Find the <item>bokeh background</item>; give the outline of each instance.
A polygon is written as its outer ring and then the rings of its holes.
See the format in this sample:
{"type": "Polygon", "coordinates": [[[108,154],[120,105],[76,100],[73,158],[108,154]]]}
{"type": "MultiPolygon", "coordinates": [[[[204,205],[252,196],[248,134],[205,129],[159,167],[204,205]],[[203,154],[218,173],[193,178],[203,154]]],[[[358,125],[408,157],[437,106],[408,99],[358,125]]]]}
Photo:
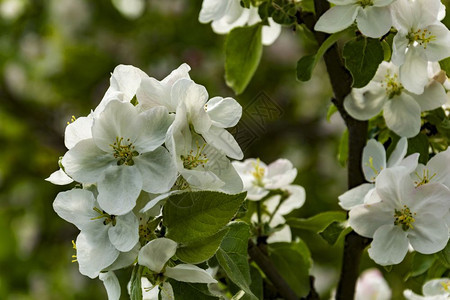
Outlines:
{"type": "MultiPolygon", "coordinates": [[[[160,80],[185,61],[192,67],[191,76],[197,83],[205,85],[211,96],[233,96],[244,106],[244,119],[234,130],[247,158],[256,157],[267,163],[281,157],[290,159],[299,170],[296,183],[305,187],[307,194],[306,204],[292,215],[306,218],[322,211],[339,209],[336,197],[346,190],[346,170],[338,163],[339,143],[345,126],[337,114],[326,120],[332,94],[324,65],[319,64],[310,82],[300,83],[295,80],[296,61],[304,54],[314,51],[315,44],[303,35],[300,28],[284,28],[281,36],[271,47],[265,47],[260,66],[246,91],[236,97],[224,82],[224,37],[212,32],[210,25],[197,22],[202,0],[94,0],[0,0],[0,299],[107,299],[102,282],[82,276],[78,271],[78,265],[71,262],[74,251],[71,243],[78,233],[75,227],[59,218],[51,207],[57,193],[68,188],[55,186],[43,180],[58,168],[57,159],[65,153],[63,132],[72,115],[77,117],[87,115],[99,102],[108,87],[110,74],[118,64],[132,64],[160,80]]],[[[301,231],[293,232],[306,241],[312,251],[318,288],[327,298],[337,279],[340,266],[342,243],[331,247],[317,235],[301,231]]],[[[398,297],[404,286],[403,279],[408,270],[408,260],[391,273],[382,269],[398,297]]],[[[124,290],[132,270],[124,270],[118,274],[124,290]]],[[[365,255],[362,268],[374,266],[365,255]]],[[[406,285],[416,287],[411,279],[406,285]]]]}

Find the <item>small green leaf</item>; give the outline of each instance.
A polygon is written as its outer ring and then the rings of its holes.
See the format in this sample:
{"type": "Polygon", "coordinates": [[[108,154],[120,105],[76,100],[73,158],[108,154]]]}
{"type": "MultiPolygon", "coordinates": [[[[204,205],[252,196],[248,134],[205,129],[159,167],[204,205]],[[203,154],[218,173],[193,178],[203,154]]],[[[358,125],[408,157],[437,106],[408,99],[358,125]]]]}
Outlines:
{"type": "Polygon", "coordinates": [[[262,53],[262,25],[259,23],[252,26],[244,27],[238,27],[232,30],[228,35],[226,40],[225,49],[226,60],[225,61],[225,76],[227,85],[229,86],[238,94],[242,93],[245,89],[253,76],[259,64],[262,53]]]}
{"type": "Polygon", "coordinates": [[[384,59],[386,61],[390,61],[392,53],[391,47],[387,41],[385,40],[384,39],[381,43],[382,49],[383,47],[384,59]]]}
{"type": "Polygon", "coordinates": [[[338,160],[339,164],[343,167],[346,165],[348,157],[348,130],[346,129],[343,134],[340,140],[338,152],[338,160]]]}
{"type": "Polygon", "coordinates": [[[141,279],[144,268],[144,267],[137,264],[133,267],[132,274],[130,281],[131,284],[130,289],[130,299],[133,300],[142,300],[142,296],[141,279]]]}
{"type": "Polygon", "coordinates": [[[314,0],[303,0],[299,2],[303,12],[308,12],[315,13],[315,11],[314,0]]]}
{"type": "Polygon", "coordinates": [[[310,288],[309,275],[309,271],[311,267],[311,256],[309,250],[304,242],[300,240],[299,242],[285,243],[285,242],[269,244],[268,249],[269,256],[272,261],[281,275],[298,296],[301,297],[308,295],[310,288]]]}
{"type": "Polygon", "coordinates": [[[439,63],[442,70],[444,70],[446,73],[447,77],[450,77],[450,57],[449,57],[445,59],[440,61],[439,63]]]}
{"type": "Polygon", "coordinates": [[[319,232],[319,235],[331,245],[334,245],[340,236],[343,231],[344,231],[345,227],[342,222],[339,222],[335,221],[330,224],[322,231],[319,232]]]}
{"type": "Polygon", "coordinates": [[[192,242],[188,244],[182,244],[177,250],[176,254],[179,259],[185,263],[196,264],[203,262],[214,256],[222,241],[229,229],[226,228],[211,236],[192,242]]]}
{"type": "Polygon", "coordinates": [[[432,255],[427,255],[416,252],[413,253],[413,254],[411,270],[406,276],[405,280],[409,279],[411,277],[415,277],[421,275],[427,271],[433,264],[436,258],[432,255]]]}
{"type": "Polygon", "coordinates": [[[332,103],[329,107],[327,113],[326,119],[329,123],[330,122],[331,116],[338,111],[337,107],[332,103]]]}
{"type": "Polygon", "coordinates": [[[298,61],[297,66],[297,79],[301,81],[306,81],[310,80],[313,71],[318,62],[329,48],[335,43],[342,37],[348,34],[348,32],[355,30],[351,26],[347,29],[333,34],[325,40],[319,48],[316,54],[312,55],[307,55],[303,57],[298,61]]]}
{"type": "Polygon", "coordinates": [[[247,254],[248,242],[250,235],[249,225],[244,222],[234,222],[228,225],[230,230],[223,240],[221,245],[216,254],[216,257],[220,265],[227,275],[229,279],[241,289],[253,300],[257,299],[250,289],[250,281],[251,281],[247,254]]]}
{"type": "Polygon", "coordinates": [[[199,240],[212,236],[221,230],[234,216],[245,199],[246,193],[231,195],[219,192],[204,191],[198,192],[187,192],[170,196],[164,206],[163,213],[163,222],[167,229],[167,237],[179,243],[188,245],[199,240]]]}
{"type": "Polygon", "coordinates": [[[346,220],[346,212],[342,211],[329,211],[321,213],[306,219],[294,218],[288,218],[286,222],[290,227],[298,229],[302,229],[312,231],[317,233],[322,231],[326,229],[331,223],[336,222],[342,222],[346,220]]]}
{"type": "Polygon", "coordinates": [[[207,284],[182,282],[173,280],[169,280],[170,283],[173,289],[174,295],[175,300],[190,300],[195,299],[208,300],[219,299],[219,297],[213,295],[209,290],[207,284]]]}
{"type": "Polygon", "coordinates": [[[366,86],[374,76],[377,70],[379,65],[384,59],[384,53],[382,45],[378,39],[364,38],[357,37],[357,39],[347,42],[344,47],[343,54],[345,61],[346,68],[351,72],[353,79],[353,88],[360,88],[366,86]]]}

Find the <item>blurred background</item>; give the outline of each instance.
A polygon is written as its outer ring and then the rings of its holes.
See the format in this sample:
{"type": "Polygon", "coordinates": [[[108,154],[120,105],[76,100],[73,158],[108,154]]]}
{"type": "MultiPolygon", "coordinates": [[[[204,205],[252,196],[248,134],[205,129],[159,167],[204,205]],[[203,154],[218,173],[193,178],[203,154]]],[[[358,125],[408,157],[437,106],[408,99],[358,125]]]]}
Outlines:
{"type": "MultiPolygon", "coordinates": [[[[192,67],[191,76],[196,82],[205,86],[211,96],[235,96],[224,82],[224,37],[214,33],[209,25],[197,22],[202,0],[111,0],[0,0],[0,271],[0,299],[107,299],[102,282],[82,276],[78,271],[78,263],[71,263],[73,251],[71,241],[76,239],[78,232],[74,226],[60,219],[52,209],[52,203],[57,193],[68,188],[55,186],[43,180],[58,168],[57,159],[65,153],[63,132],[72,115],[76,117],[87,115],[99,102],[109,85],[110,74],[117,64],[131,64],[160,80],[185,61],[192,67]]],[[[345,129],[342,121],[337,114],[326,120],[332,94],[324,66],[320,63],[309,83],[298,83],[295,78],[296,61],[305,53],[313,53],[315,44],[294,28],[284,28],[282,34],[272,46],[265,47],[261,64],[246,91],[235,98],[245,107],[242,122],[233,130],[247,157],[258,157],[267,164],[280,157],[290,159],[298,170],[296,183],[305,187],[307,194],[306,205],[291,215],[307,217],[322,211],[339,209],[336,197],[346,190],[346,171],[338,162],[339,141],[345,129]]],[[[293,232],[306,241],[312,251],[318,288],[326,298],[338,278],[341,257],[342,243],[331,247],[317,235],[301,231],[293,232]]],[[[387,274],[397,296],[403,288],[402,280],[408,269],[399,265],[399,275],[387,274]]],[[[124,289],[132,270],[117,272],[124,289]]],[[[365,255],[362,269],[373,265],[365,255]]]]}

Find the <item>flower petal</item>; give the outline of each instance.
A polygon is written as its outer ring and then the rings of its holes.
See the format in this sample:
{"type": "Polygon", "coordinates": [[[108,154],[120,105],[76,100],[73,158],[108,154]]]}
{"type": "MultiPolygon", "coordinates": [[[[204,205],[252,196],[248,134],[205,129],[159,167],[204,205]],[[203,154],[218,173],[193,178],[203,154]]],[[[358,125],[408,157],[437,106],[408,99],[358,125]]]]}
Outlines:
{"type": "Polygon", "coordinates": [[[387,99],[386,95],[386,91],[379,85],[373,84],[371,86],[369,82],[370,87],[358,89],[352,89],[352,91],[344,100],[344,107],[347,112],[354,118],[358,120],[367,120],[377,115],[382,109],[384,104],[387,99]]]}
{"type": "Polygon", "coordinates": [[[200,268],[194,265],[188,264],[180,264],[174,267],[166,267],[164,275],[168,277],[172,278],[178,281],[196,283],[218,283],[215,279],[211,277],[211,275],[203,269],[200,268]]]}
{"type": "Polygon", "coordinates": [[[214,147],[228,156],[228,157],[236,159],[243,159],[243,153],[239,145],[236,141],[234,137],[226,130],[222,128],[214,126],[211,126],[208,131],[201,133],[207,143],[214,147]]]}
{"type": "Polygon", "coordinates": [[[130,251],[136,244],[139,240],[139,223],[134,213],[131,212],[122,216],[118,216],[115,218],[116,222],[116,226],[110,226],[108,233],[109,238],[111,242],[119,251],[124,252],[130,251]]]}
{"type": "Polygon", "coordinates": [[[207,102],[207,113],[210,118],[212,122],[212,125],[223,128],[227,128],[232,127],[236,125],[240,119],[242,115],[242,106],[234,99],[229,97],[225,98],[219,97],[214,97],[207,102]]]}
{"type": "Polygon", "coordinates": [[[432,110],[437,108],[441,106],[447,102],[447,96],[444,88],[441,83],[434,80],[432,80],[430,84],[429,84],[424,88],[424,92],[420,95],[417,95],[412,93],[410,94],[419,105],[422,112],[432,110]]]}
{"type": "Polygon", "coordinates": [[[151,241],[141,248],[139,252],[138,259],[139,264],[147,267],[154,272],[160,273],[163,268],[167,262],[176,252],[177,246],[178,244],[174,241],[167,238],[159,238],[151,241]]]}
{"type": "Polygon", "coordinates": [[[439,182],[443,184],[448,188],[450,188],[450,163],[449,165],[450,157],[450,147],[448,149],[435,155],[435,156],[428,161],[426,168],[430,171],[430,176],[435,176],[432,178],[432,182],[439,182]]]}
{"type": "Polygon", "coordinates": [[[64,139],[65,146],[70,149],[76,145],[80,141],[86,139],[92,138],[92,133],[91,129],[93,124],[93,118],[91,114],[86,117],[79,117],[73,122],[68,125],[65,130],[64,139]]]}
{"type": "Polygon", "coordinates": [[[414,185],[410,178],[409,173],[407,169],[402,167],[395,168],[390,168],[383,170],[377,178],[375,185],[376,185],[376,190],[382,200],[387,205],[393,208],[398,208],[403,206],[403,201],[406,201],[413,196],[412,195],[415,191],[414,185]]]}
{"type": "Polygon", "coordinates": [[[160,288],[160,290],[161,300],[174,300],[175,298],[172,286],[171,285],[169,282],[164,282],[160,288]]]}
{"type": "Polygon", "coordinates": [[[136,261],[139,251],[141,247],[140,243],[136,243],[136,244],[130,251],[126,252],[120,252],[118,258],[114,261],[115,262],[103,270],[105,271],[112,271],[117,270],[128,267],[131,265],[136,261]]]}
{"type": "Polygon", "coordinates": [[[328,33],[333,33],[338,32],[350,26],[355,20],[358,13],[358,11],[362,8],[358,5],[354,4],[348,4],[350,5],[335,6],[326,11],[319,19],[316,24],[314,28],[316,31],[320,31],[328,33]]]}
{"type": "Polygon", "coordinates": [[[414,250],[423,254],[430,254],[435,253],[441,250],[446,246],[449,239],[448,232],[448,228],[443,219],[436,216],[432,214],[426,213],[421,213],[419,210],[413,224],[414,228],[407,231],[409,240],[414,250]]]}
{"type": "Polygon", "coordinates": [[[174,120],[173,115],[169,115],[167,108],[159,106],[150,109],[140,114],[139,115],[139,134],[136,138],[135,146],[137,151],[141,153],[149,152],[154,150],[163,144],[165,140],[168,129],[174,120]]]}
{"type": "Polygon", "coordinates": [[[367,143],[363,150],[362,163],[362,167],[364,175],[367,181],[371,182],[375,182],[375,180],[379,173],[386,168],[386,153],[383,145],[379,142],[371,138],[367,143]]]}
{"type": "Polygon", "coordinates": [[[359,10],[356,20],[358,28],[363,35],[373,38],[378,38],[382,36],[387,33],[390,29],[392,25],[391,13],[389,7],[383,6],[384,7],[368,6],[363,9],[359,10]]]}
{"type": "Polygon", "coordinates": [[[282,26],[274,21],[270,16],[268,19],[269,25],[270,26],[264,25],[262,28],[262,41],[263,45],[268,46],[274,43],[275,41],[279,36],[281,32],[282,26]]]}
{"type": "Polygon", "coordinates": [[[416,136],[419,133],[421,124],[420,112],[420,107],[414,99],[410,95],[403,93],[400,95],[395,97],[389,101],[384,105],[383,114],[387,127],[393,131],[397,134],[402,137],[408,137],[408,138],[416,136]]]}
{"type": "Polygon", "coordinates": [[[282,188],[292,183],[295,179],[297,175],[297,169],[293,167],[292,163],[286,159],[278,159],[270,164],[267,168],[267,174],[265,177],[265,187],[269,189],[275,189],[282,188]]]}
{"type": "Polygon", "coordinates": [[[427,68],[428,62],[420,55],[418,51],[410,47],[406,54],[404,64],[400,66],[400,81],[405,88],[409,91],[418,94],[423,94],[424,88],[427,84],[429,80],[428,77],[427,68]]]}
{"type": "Polygon", "coordinates": [[[430,61],[439,61],[448,57],[450,52],[450,32],[448,28],[441,23],[430,25],[426,29],[436,38],[429,43],[428,42],[425,52],[426,58],[430,61]]]}
{"type": "Polygon", "coordinates": [[[374,234],[374,238],[368,251],[369,255],[377,264],[385,266],[390,265],[397,264],[401,262],[404,258],[408,250],[408,245],[409,245],[406,232],[402,230],[400,226],[396,226],[392,223],[393,224],[384,225],[379,228],[374,234]]]}
{"type": "Polygon", "coordinates": [[[366,195],[373,189],[375,188],[375,185],[371,183],[365,183],[347,191],[343,194],[338,197],[339,201],[339,205],[345,210],[349,210],[353,208],[358,205],[364,204],[364,200],[366,195]]]}
{"type": "Polygon", "coordinates": [[[393,167],[399,165],[405,156],[407,152],[408,144],[407,139],[404,137],[398,141],[396,146],[394,150],[391,154],[387,163],[387,167],[393,167]]]}
{"type": "Polygon", "coordinates": [[[123,165],[121,166],[113,166],[105,171],[103,176],[98,183],[98,190],[99,194],[97,200],[103,210],[110,214],[119,215],[127,214],[129,212],[133,209],[135,205],[142,188],[142,176],[136,166],[127,166],[123,165]]]}
{"type": "Polygon", "coordinates": [[[104,282],[103,283],[107,292],[108,298],[108,300],[118,300],[120,299],[121,289],[119,282],[114,272],[110,271],[108,272],[99,274],[99,279],[104,282]]]}
{"type": "Polygon", "coordinates": [[[393,216],[394,208],[388,206],[381,202],[376,203],[368,205],[369,204],[361,205],[357,206],[350,210],[349,215],[349,224],[353,229],[354,231],[363,236],[372,238],[375,233],[377,229],[384,225],[389,224],[393,224],[394,220],[393,216]]]}
{"type": "Polygon", "coordinates": [[[201,10],[199,16],[199,22],[202,23],[208,23],[214,20],[217,20],[223,17],[226,11],[227,7],[227,1],[217,0],[204,0],[202,4],[201,10]]]}
{"type": "Polygon", "coordinates": [[[437,219],[444,217],[448,212],[450,208],[450,204],[448,200],[450,199],[450,190],[444,186],[438,183],[429,183],[418,187],[414,190],[414,194],[410,197],[406,198],[404,201],[407,206],[411,208],[411,211],[415,212],[420,215],[420,213],[425,213],[433,215],[437,219]]]}
{"type": "Polygon", "coordinates": [[[69,184],[73,182],[73,179],[68,176],[62,169],[60,169],[54,172],[47,178],[45,180],[50,182],[56,185],[65,185],[69,184]]]}
{"type": "Polygon", "coordinates": [[[406,56],[406,50],[409,44],[409,40],[406,36],[407,32],[403,34],[403,33],[398,32],[394,37],[393,41],[392,50],[392,55],[391,60],[396,66],[400,66],[404,64],[406,56]]]}
{"type": "Polygon", "coordinates": [[[289,185],[284,187],[284,190],[288,191],[290,193],[289,197],[282,202],[277,211],[278,214],[285,215],[289,213],[293,210],[302,207],[305,201],[306,197],[305,189],[301,186],[297,185],[289,185]]]}
{"type": "Polygon", "coordinates": [[[148,78],[148,75],[141,70],[133,66],[129,65],[118,65],[114,70],[111,77],[110,82],[111,86],[114,90],[122,92],[124,95],[124,101],[131,101],[140,85],[142,78],[148,78]]]}

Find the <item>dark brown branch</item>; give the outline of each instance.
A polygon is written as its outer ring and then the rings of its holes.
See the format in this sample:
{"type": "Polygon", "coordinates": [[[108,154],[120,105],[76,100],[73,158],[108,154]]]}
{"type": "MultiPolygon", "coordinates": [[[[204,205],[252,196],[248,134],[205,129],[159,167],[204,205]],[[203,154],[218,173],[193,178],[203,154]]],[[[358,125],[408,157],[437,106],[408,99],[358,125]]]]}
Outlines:
{"type": "Polygon", "coordinates": [[[260,245],[256,245],[252,240],[249,240],[248,247],[248,252],[251,258],[261,269],[267,277],[272,283],[282,297],[287,300],[299,300],[295,293],[286,282],[280,274],[274,265],[270,260],[263,250],[260,249],[260,245]]]}
{"type": "MultiPolygon", "coordinates": [[[[349,132],[348,153],[348,188],[350,189],[364,183],[365,181],[361,166],[362,151],[366,143],[367,137],[368,121],[359,121],[348,115],[343,106],[344,99],[351,91],[352,80],[351,76],[345,67],[342,57],[339,52],[338,46],[335,43],[324,55],[324,59],[330,79],[334,94],[333,102],[336,106],[347,126],[349,132]]],[[[359,273],[359,263],[363,251],[370,241],[369,239],[361,237],[353,231],[346,236],[345,241],[341,273],[336,295],[336,299],[341,300],[349,300],[354,298],[355,286],[359,273]]],[[[314,31],[314,26],[317,20],[325,11],[329,9],[329,3],[325,0],[314,0],[316,15],[299,13],[297,17],[301,21],[313,32],[319,45],[325,41],[329,35],[314,31]]]]}

